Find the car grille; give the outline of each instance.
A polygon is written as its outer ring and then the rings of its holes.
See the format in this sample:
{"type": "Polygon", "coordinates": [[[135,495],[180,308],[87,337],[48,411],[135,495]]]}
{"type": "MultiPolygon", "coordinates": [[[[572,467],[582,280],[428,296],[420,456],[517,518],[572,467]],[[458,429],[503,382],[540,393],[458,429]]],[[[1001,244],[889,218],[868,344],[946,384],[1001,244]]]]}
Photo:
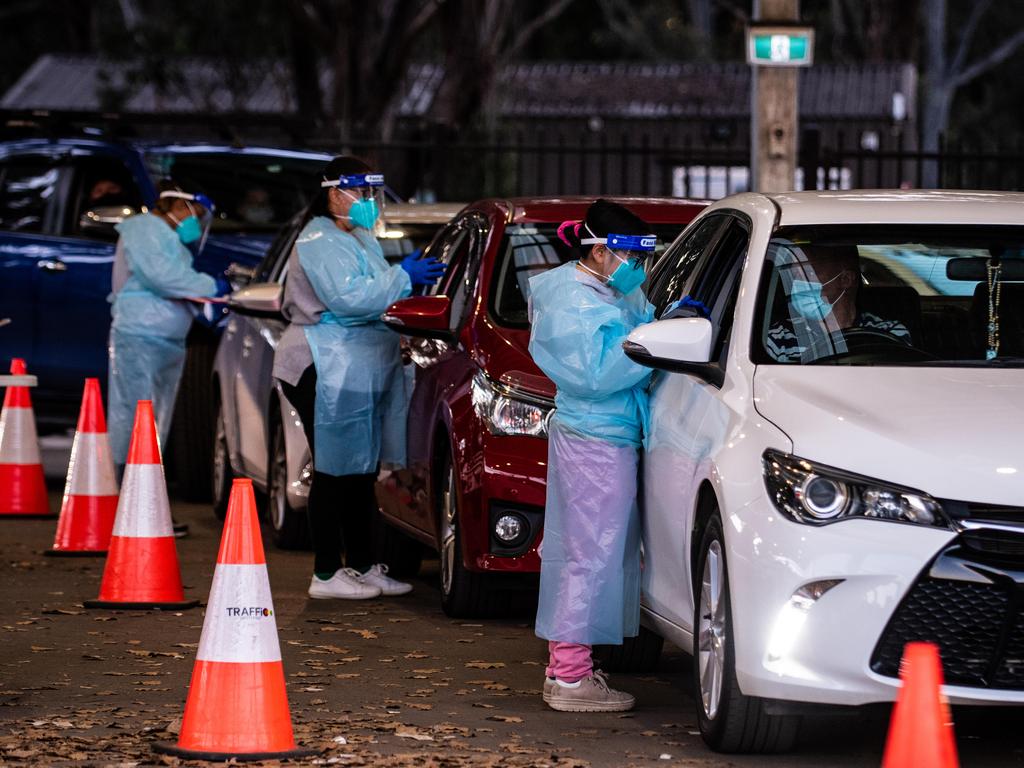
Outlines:
{"type": "Polygon", "coordinates": [[[896,610],[874,651],[870,665],[877,674],[898,677],[904,645],[913,641],[928,641],[939,645],[945,682],[954,685],[991,688],[1024,689],[1024,582],[1024,538],[988,531],[971,531],[942,553],[911,589],[896,610]]]}

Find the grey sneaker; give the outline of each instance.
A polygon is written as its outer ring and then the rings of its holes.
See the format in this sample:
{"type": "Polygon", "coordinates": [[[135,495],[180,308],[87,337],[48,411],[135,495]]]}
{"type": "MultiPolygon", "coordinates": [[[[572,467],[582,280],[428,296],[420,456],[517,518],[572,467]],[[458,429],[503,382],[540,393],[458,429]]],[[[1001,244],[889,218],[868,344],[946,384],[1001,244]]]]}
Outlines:
{"type": "Polygon", "coordinates": [[[598,671],[580,681],[579,687],[570,688],[554,683],[548,706],[556,711],[575,712],[615,712],[628,711],[635,706],[635,698],[627,693],[611,689],[604,674],[598,671]]]}
{"type": "Polygon", "coordinates": [[[544,703],[549,703],[553,691],[556,684],[555,680],[545,675],[542,695],[544,703]]]}

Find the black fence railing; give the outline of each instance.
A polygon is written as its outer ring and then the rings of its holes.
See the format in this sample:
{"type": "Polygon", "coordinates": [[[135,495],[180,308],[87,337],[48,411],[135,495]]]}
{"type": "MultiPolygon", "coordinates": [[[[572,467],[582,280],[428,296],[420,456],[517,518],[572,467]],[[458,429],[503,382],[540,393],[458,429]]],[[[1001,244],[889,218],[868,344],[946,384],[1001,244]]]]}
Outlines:
{"type": "MultiPolygon", "coordinates": [[[[490,196],[615,195],[626,196],[668,196],[697,199],[718,198],[751,188],[747,122],[744,117],[609,122],[594,130],[591,120],[532,120],[518,127],[506,126],[493,137],[480,140],[446,140],[443,133],[418,133],[421,138],[390,141],[357,141],[344,143],[345,148],[367,156],[386,172],[390,185],[404,197],[458,201],[490,196]]],[[[922,150],[920,137],[885,124],[820,119],[803,127],[795,189],[920,188],[1024,190],[1024,143],[981,145],[942,140],[933,151],[922,150]]],[[[310,147],[336,153],[343,147],[336,137],[310,137],[314,125],[290,115],[226,115],[94,113],[0,110],[0,139],[28,136],[63,136],[89,128],[89,136],[102,135],[115,139],[167,138],[310,147]]]]}
{"type": "Polygon", "coordinates": [[[1024,149],[1021,145],[984,147],[961,142],[948,142],[941,136],[937,148],[931,151],[920,149],[917,141],[912,147],[903,135],[881,140],[876,147],[867,147],[846,142],[840,132],[835,147],[823,147],[815,158],[805,151],[801,157],[802,175],[807,179],[809,167],[816,171],[813,188],[820,189],[876,188],[949,189],[979,189],[1013,191],[1024,189],[1024,149]]]}
{"type": "Polygon", "coordinates": [[[611,140],[603,134],[588,141],[574,141],[558,136],[547,142],[515,138],[502,142],[352,142],[347,147],[385,169],[392,185],[406,195],[443,200],[464,200],[494,196],[608,195],[625,196],[658,196],[692,198],[715,198],[749,188],[748,153],[743,149],[708,149],[691,142],[676,144],[665,141],[654,141],[647,135],[611,140]]]}

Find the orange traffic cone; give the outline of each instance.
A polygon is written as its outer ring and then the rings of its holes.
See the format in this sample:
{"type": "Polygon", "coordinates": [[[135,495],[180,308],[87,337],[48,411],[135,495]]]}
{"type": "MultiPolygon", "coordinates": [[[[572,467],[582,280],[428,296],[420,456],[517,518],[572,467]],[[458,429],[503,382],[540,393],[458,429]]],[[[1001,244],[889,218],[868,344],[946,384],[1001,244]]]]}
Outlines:
{"type": "Polygon", "coordinates": [[[947,701],[940,691],[943,680],[938,647],[932,643],[912,642],[905,646],[901,667],[902,686],[897,695],[887,740],[882,768],[955,768],[959,765],[954,737],[952,720],[947,701]]]}
{"type": "Polygon", "coordinates": [[[71,454],[61,510],[53,548],[44,554],[67,556],[92,556],[105,554],[110,542],[118,500],[118,488],[107,433],[98,378],[87,378],[85,384],[81,409],[71,454]]]}
{"type": "Polygon", "coordinates": [[[251,479],[235,479],[233,483],[201,637],[177,744],[156,743],[155,750],[189,759],[222,760],[259,760],[298,757],[314,754],[314,750],[297,748],[293,735],[271,593],[251,479]]]}
{"type": "Polygon", "coordinates": [[[96,600],[83,601],[86,608],[157,608],[178,609],[194,607],[198,600],[186,601],[184,597],[172,526],[170,510],[151,401],[142,399],[138,403],[122,486],[99,595],[96,600]]]}
{"type": "MultiPolygon", "coordinates": [[[[50,512],[29,389],[21,386],[11,386],[6,389],[0,419],[0,516],[50,516],[50,512]]],[[[13,375],[27,375],[25,360],[14,358],[9,371],[13,375]]]]}

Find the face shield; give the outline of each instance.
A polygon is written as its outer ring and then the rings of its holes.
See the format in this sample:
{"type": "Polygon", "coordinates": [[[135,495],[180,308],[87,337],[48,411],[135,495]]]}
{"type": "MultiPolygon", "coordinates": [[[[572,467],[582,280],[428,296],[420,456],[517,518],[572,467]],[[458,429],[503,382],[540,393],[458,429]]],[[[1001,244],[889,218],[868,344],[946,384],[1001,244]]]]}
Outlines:
{"type": "Polygon", "coordinates": [[[189,193],[178,190],[167,190],[160,193],[159,198],[164,199],[168,198],[184,200],[190,212],[190,217],[194,217],[199,224],[200,234],[198,241],[197,251],[201,252],[208,237],[216,207],[211,198],[201,193],[189,193]]]}
{"type": "Polygon", "coordinates": [[[383,174],[375,173],[342,175],[332,180],[324,179],[321,183],[322,188],[336,187],[344,195],[352,201],[346,218],[353,227],[361,227],[369,230],[379,236],[383,227],[382,217],[386,200],[384,178],[383,174]]]}
{"type": "Polygon", "coordinates": [[[640,286],[646,278],[644,265],[648,257],[657,249],[657,235],[630,235],[610,233],[605,237],[597,237],[585,223],[584,225],[590,237],[581,239],[581,245],[602,245],[612,253],[619,263],[610,275],[606,276],[607,284],[627,295],[640,286]]]}
{"type": "Polygon", "coordinates": [[[584,227],[591,236],[580,240],[581,245],[603,245],[615,255],[619,261],[628,264],[634,269],[642,269],[647,258],[656,250],[657,242],[657,236],[653,234],[647,235],[627,235],[610,233],[604,238],[596,236],[585,223],[584,227]]]}

